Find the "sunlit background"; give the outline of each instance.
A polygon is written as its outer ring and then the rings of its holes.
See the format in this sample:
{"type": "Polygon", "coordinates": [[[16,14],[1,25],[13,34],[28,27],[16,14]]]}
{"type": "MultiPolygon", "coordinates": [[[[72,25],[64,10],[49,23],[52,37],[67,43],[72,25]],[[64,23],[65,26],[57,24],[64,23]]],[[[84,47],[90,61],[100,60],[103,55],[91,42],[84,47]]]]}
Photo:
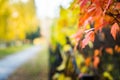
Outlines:
{"type": "Polygon", "coordinates": [[[58,18],[60,15],[60,7],[62,7],[66,9],[71,5],[69,4],[73,1],[71,0],[63,0],[65,1],[61,0],[52,0],[54,1],[48,0],[35,0],[36,10],[37,15],[41,21],[41,35],[42,33],[45,37],[46,35],[46,38],[49,38],[50,34],[49,36],[50,32],[49,34],[50,26],[53,22],[52,18],[53,19],[58,18]]]}
{"type": "Polygon", "coordinates": [[[68,8],[70,6],[70,2],[72,2],[72,0],[63,0],[65,1],[61,0],[52,0],[54,1],[48,0],[35,0],[36,7],[37,13],[37,14],[39,17],[40,18],[47,18],[45,17],[52,18],[59,17],[60,7],[61,6],[65,8],[68,8]]]}
{"type": "Polygon", "coordinates": [[[47,80],[48,72],[49,71],[47,65],[48,67],[48,56],[47,47],[51,40],[50,39],[52,33],[51,31],[52,27],[50,27],[56,24],[54,24],[56,20],[56,19],[60,17],[60,8],[62,8],[67,9],[72,1],[72,0],[27,0],[0,0],[0,80],[5,80],[9,78],[7,77],[10,77],[9,80],[19,80],[17,79],[24,80],[36,80],[40,75],[42,80],[47,80]],[[36,54],[37,53],[43,53],[41,54],[37,54],[37,58],[36,56],[35,59],[29,60],[35,56],[36,54]],[[32,76],[36,77],[36,79],[30,78],[30,76],[32,76]],[[42,61],[41,64],[37,62],[42,61]],[[46,71],[42,72],[44,71],[42,70],[48,70],[46,71]],[[47,76],[44,77],[43,74],[47,76]],[[45,64],[43,67],[42,64],[45,64]],[[28,65],[29,67],[29,68],[27,67],[28,65]],[[42,50],[40,49],[43,48],[42,50]],[[32,60],[32,64],[31,62],[32,60]]]}
{"type": "Polygon", "coordinates": [[[120,80],[120,51],[120,0],[0,0],[0,80],[85,80],[87,79],[92,80],[96,79],[97,80],[120,80]]]}

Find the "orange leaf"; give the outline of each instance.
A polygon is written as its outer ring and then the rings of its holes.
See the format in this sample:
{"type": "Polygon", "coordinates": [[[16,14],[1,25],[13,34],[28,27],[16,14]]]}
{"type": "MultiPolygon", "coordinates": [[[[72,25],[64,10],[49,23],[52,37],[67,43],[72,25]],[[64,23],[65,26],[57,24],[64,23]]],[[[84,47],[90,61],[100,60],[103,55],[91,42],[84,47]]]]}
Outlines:
{"type": "Polygon", "coordinates": [[[95,50],[94,51],[94,56],[98,56],[100,53],[101,52],[97,49],[95,50]]]}
{"type": "Polygon", "coordinates": [[[117,51],[119,54],[120,52],[120,46],[117,51]]]}
{"type": "Polygon", "coordinates": [[[114,18],[108,15],[105,15],[104,20],[109,23],[113,23],[112,22],[114,18]]]}
{"type": "Polygon", "coordinates": [[[105,48],[106,52],[112,55],[113,53],[113,49],[111,48],[106,48],[106,50],[105,48]]]}
{"type": "Polygon", "coordinates": [[[116,45],[114,49],[115,49],[116,52],[120,53],[120,46],[116,45]]]}
{"type": "Polygon", "coordinates": [[[119,30],[119,25],[116,23],[115,22],[112,26],[111,31],[111,33],[114,39],[116,40],[116,35],[119,30]]]}
{"type": "Polygon", "coordinates": [[[88,66],[90,65],[91,59],[90,57],[89,57],[85,59],[85,65],[88,66]]]}
{"type": "Polygon", "coordinates": [[[89,37],[91,38],[89,39],[93,42],[94,42],[95,36],[94,32],[92,30],[92,32],[89,37]]]}
{"type": "Polygon", "coordinates": [[[118,45],[115,45],[115,49],[114,47],[115,51],[117,51],[119,47],[118,45]]]}
{"type": "Polygon", "coordinates": [[[103,16],[96,16],[95,19],[95,29],[96,31],[99,30],[105,25],[103,16]]]}
{"type": "Polygon", "coordinates": [[[99,57],[94,57],[93,65],[96,69],[97,68],[99,63],[100,63],[100,61],[99,57]]]}
{"type": "Polygon", "coordinates": [[[84,14],[86,15],[82,15],[82,16],[79,20],[79,27],[83,25],[86,19],[89,18],[89,14],[84,14]]]}

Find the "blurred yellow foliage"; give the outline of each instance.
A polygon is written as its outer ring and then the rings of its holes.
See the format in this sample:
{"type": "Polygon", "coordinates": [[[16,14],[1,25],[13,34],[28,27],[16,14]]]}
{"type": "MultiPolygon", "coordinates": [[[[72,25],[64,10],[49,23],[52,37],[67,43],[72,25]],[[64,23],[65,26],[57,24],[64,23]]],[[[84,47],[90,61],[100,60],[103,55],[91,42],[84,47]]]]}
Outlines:
{"type": "Polygon", "coordinates": [[[6,41],[6,42],[8,41],[21,40],[25,39],[26,35],[26,33],[33,32],[37,29],[38,25],[38,20],[36,16],[36,14],[34,0],[29,0],[25,3],[24,3],[20,0],[18,0],[16,3],[15,0],[0,0],[0,40],[6,41]]]}
{"type": "Polygon", "coordinates": [[[111,77],[110,73],[105,71],[103,74],[104,77],[107,78],[109,79],[107,80],[113,80],[112,75],[111,77]]]}

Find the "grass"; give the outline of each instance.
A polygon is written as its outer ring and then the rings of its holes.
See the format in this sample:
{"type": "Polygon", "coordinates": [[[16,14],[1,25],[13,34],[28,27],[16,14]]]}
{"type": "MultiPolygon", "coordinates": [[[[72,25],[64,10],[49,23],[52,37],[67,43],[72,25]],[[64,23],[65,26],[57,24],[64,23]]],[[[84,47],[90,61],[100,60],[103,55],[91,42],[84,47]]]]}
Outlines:
{"type": "Polygon", "coordinates": [[[31,45],[26,44],[28,45],[16,46],[15,46],[4,48],[0,48],[0,59],[4,58],[6,56],[14,53],[24,49],[30,46],[31,45]]]}
{"type": "Polygon", "coordinates": [[[13,73],[13,76],[12,74],[8,80],[48,80],[48,50],[46,49],[42,49],[35,57],[31,59],[16,71],[13,73]]]}

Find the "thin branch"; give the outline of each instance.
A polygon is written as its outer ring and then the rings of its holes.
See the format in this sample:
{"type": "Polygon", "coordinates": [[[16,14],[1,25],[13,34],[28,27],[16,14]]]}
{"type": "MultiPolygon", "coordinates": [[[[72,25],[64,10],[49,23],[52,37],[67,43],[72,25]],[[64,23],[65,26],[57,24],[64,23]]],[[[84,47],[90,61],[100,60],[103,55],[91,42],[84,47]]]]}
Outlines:
{"type": "Polygon", "coordinates": [[[120,23],[120,22],[116,17],[118,14],[117,15],[113,14],[110,12],[106,13],[106,14],[114,18],[117,22],[118,23],[120,23]]]}

